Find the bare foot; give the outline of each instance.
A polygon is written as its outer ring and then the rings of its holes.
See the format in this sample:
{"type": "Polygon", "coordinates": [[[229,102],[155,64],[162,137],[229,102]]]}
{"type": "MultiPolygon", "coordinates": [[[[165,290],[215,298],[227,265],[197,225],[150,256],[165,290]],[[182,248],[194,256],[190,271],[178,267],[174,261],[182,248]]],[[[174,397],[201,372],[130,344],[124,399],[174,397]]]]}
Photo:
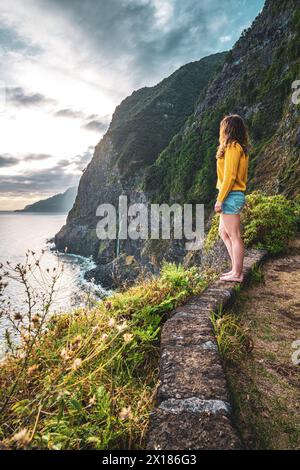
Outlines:
{"type": "Polygon", "coordinates": [[[239,282],[239,283],[243,282],[243,275],[238,276],[233,274],[232,274],[228,276],[222,276],[221,275],[220,280],[228,282],[239,282]]]}
{"type": "Polygon", "coordinates": [[[228,272],[223,273],[221,274],[222,278],[224,276],[229,276],[233,274],[233,271],[231,270],[228,272]]]}

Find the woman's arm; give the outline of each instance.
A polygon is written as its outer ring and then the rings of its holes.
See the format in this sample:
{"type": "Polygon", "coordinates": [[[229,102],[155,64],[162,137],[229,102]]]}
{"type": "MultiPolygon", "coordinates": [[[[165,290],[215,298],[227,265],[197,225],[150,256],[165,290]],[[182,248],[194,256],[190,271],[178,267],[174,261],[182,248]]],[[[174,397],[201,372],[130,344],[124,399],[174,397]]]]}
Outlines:
{"type": "Polygon", "coordinates": [[[241,150],[240,146],[235,144],[231,144],[226,148],[224,159],[225,157],[224,175],[222,184],[216,201],[221,203],[225,200],[227,196],[234,184],[237,174],[240,159],[241,155],[241,150]]]}

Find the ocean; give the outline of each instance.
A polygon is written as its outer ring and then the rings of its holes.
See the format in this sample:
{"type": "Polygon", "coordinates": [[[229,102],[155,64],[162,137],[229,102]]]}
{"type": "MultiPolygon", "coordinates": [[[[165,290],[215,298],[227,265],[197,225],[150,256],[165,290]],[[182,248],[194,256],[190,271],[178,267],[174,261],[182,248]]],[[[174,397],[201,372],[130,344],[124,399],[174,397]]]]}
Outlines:
{"type": "MultiPolygon", "coordinates": [[[[66,214],[0,212],[0,262],[5,265],[7,261],[13,266],[19,263],[24,263],[27,250],[33,250],[35,258],[39,258],[45,249],[44,253],[40,259],[40,265],[42,273],[49,269],[63,265],[63,272],[57,285],[57,291],[54,295],[51,312],[64,312],[76,307],[86,304],[86,298],[89,291],[94,298],[100,299],[107,292],[99,286],[95,286],[84,279],[84,272],[94,267],[94,263],[91,259],[71,254],[53,252],[54,245],[48,242],[64,224],[66,219],[66,214]]],[[[22,312],[26,307],[24,286],[20,283],[10,279],[8,285],[4,291],[3,298],[11,301],[11,308],[15,311],[22,312]]],[[[3,337],[5,330],[10,325],[4,315],[0,319],[0,351],[3,344],[3,337]]],[[[40,289],[43,276],[38,269],[35,278],[31,278],[34,287],[40,289]]],[[[30,257],[33,261],[32,254],[30,257]]]]}

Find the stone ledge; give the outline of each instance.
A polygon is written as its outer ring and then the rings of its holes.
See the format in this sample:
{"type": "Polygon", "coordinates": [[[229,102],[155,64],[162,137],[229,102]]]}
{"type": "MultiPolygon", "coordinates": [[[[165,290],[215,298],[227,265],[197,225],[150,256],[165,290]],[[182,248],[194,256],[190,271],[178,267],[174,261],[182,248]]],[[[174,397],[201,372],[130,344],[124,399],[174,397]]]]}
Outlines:
{"type": "MultiPolygon", "coordinates": [[[[158,406],[151,414],[148,434],[147,449],[177,450],[194,449],[237,449],[242,447],[231,421],[230,397],[210,318],[212,312],[227,306],[235,297],[235,284],[217,280],[199,296],[192,297],[186,304],[176,308],[171,316],[162,327],[161,336],[160,381],[157,393],[157,400],[158,406]]],[[[244,278],[246,282],[255,266],[261,263],[268,254],[262,250],[252,250],[245,259],[244,266],[244,278]]]]}
{"type": "MultiPolygon", "coordinates": [[[[208,341],[211,341],[212,327],[210,319],[208,315],[195,315],[195,313],[184,310],[178,310],[171,319],[172,320],[166,322],[161,332],[161,349],[167,346],[183,346],[200,345],[208,341]]],[[[217,346],[215,342],[215,348],[217,346]]]]}
{"type": "Polygon", "coordinates": [[[182,398],[196,397],[202,399],[215,399],[228,401],[229,399],[225,378],[222,367],[217,348],[211,348],[216,344],[212,335],[209,340],[207,340],[200,345],[195,345],[183,347],[175,346],[168,346],[163,348],[161,353],[160,372],[160,385],[157,392],[157,399],[159,403],[167,399],[173,398],[177,399],[182,398]]]}
{"type": "Polygon", "coordinates": [[[159,409],[175,414],[179,414],[180,412],[187,411],[187,412],[210,413],[216,414],[221,411],[228,415],[231,411],[231,407],[230,403],[220,400],[205,400],[192,397],[193,398],[181,399],[182,400],[174,399],[169,399],[165,401],[160,405],[159,409]]]}
{"type": "Polygon", "coordinates": [[[155,410],[151,413],[149,438],[148,442],[147,449],[178,450],[187,450],[210,449],[218,450],[225,449],[237,449],[241,448],[239,439],[230,422],[230,414],[231,412],[229,403],[218,400],[202,400],[192,397],[190,399],[178,400],[171,399],[164,402],[155,410]]]}

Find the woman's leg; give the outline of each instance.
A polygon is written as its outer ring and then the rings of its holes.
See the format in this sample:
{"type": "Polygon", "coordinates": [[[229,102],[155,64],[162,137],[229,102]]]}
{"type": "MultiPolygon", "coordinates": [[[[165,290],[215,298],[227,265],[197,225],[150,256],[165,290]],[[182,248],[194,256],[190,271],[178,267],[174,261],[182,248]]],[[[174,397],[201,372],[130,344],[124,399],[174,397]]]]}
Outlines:
{"type": "MultiPolygon", "coordinates": [[[[230,238],[226,231],[222,218],[222,214],[220,214],[219,229],[219,233],[220,237],[224,243],[228,252],[231,262],[233,268],[233,261],[232,246],[230,238]]],[[[226,274],[231,274],[232,272],[232,268],[231,270],[226,274]]]]}
{"type": "Polygon", "coordinates": [[[243,278],[243,272],[244,250],[244,245],[241,237],[240,228],[240,214],[221,214],[222,224],[230,240],[232,252],[232,258],[233,264],[232,273],[229,275],[224,277],[224,280],[233,281],[241,281],[243,278]]]}

